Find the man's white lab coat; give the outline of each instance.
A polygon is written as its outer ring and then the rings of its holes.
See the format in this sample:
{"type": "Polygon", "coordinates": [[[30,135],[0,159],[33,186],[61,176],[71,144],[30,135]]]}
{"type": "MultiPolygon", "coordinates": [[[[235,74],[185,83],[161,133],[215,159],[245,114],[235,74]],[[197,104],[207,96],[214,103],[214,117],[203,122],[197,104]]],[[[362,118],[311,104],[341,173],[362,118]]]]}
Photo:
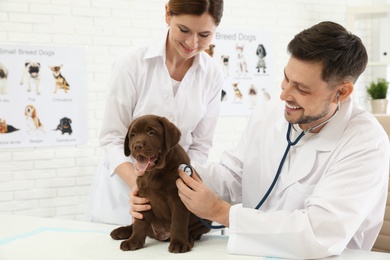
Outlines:
{"type": "MultiPolygon", "coordinates": [[[[262,106],[253,113],[239,143],[235,149],[222,155],[220,164],[194,165],[204,182],[226,200],[234,203],[230,210],[230,235],[228,245],[228,253],[238,254],[292,258],[318,258],[340,254],[346,248],[370,250],[382,225],[386,201],[389,170],[389,142],[388,137],[373,115],[356,107],[349,99],[342,103],[340,112],[317,134],[306,134],[296,146],[291,147],[278,181],[270,196],[259,210],[254,209],[271,185],[283,154],[287,146],[286,135],[288,124],[283,115],[283,104],[262,106]]],[[[292,142],[302,130],[296,131],[292,130],[292,142]]]]}

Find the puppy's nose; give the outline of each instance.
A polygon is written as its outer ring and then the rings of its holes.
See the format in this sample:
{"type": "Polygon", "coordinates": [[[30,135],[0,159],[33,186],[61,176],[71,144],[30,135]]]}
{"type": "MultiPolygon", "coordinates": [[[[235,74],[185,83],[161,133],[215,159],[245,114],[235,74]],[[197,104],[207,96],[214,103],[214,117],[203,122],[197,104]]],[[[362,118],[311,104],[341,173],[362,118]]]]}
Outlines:
{"type": "Polygon", "coordinates": [[[134,149],[137,150],[139,150],[143,148],[143,144],[139,142],[138,142],[134,145],[134,149]]]}

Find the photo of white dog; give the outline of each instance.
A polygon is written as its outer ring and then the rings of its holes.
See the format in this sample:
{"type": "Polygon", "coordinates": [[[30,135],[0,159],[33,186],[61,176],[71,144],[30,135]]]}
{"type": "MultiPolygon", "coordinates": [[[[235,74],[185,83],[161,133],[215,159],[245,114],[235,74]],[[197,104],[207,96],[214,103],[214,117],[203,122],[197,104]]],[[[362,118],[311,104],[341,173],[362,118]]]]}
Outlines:
{"type": "Polygon", "coordinates": [[[0,63],[0,95],[3,95],[7,94],[8,86],[8,70],[4,64],[0,63]]]}
{"type": "Polygon", "coordinates": [[[32,83],[34,83],[36,88],[36,94],[39,95],[40,91],[39,87],[41,78],[40,75],[40,67],[41,67],[40,63],[36,62],[26,61],[24,69],[23,70],[20,85],[23,85],[25,81],[27,82],[28,86],[27,91],[31,92],[31,87],[32,83]]]}
{"type": "Polygon", "coordinates": [[[27,128],[27,133],[31,134],[36,133],[34,134],[39,134],[41,131],[42,133],[44,132],[44,128],[37,115],[37,112],[35,106],[30,104],[25,107],[25,112],[27,128]]]}
{"type": "Polygon", "coordinates": [[[237,57],[237,72],[238,76],[244,76],[248,73],[247,64],[244,55],[244,44],[240,43],[241,44],[237,43],[236,45],[237,57]]]}

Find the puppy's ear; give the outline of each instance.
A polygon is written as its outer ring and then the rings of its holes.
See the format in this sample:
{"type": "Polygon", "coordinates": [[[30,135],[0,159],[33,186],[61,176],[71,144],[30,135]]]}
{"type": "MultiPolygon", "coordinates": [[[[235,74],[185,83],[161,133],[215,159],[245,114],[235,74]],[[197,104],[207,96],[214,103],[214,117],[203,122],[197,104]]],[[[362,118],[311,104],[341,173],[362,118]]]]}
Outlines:
{"type": "Polygon", "coordinates": [[[165,117],[159,117],[159,121],[160,121],[164,128],[165,134],[165,145],[167,150],[171,149],[174,146],[179,143],[181,135],[181,133],[179,129],[165,117]]]}
{"type": "Polygon", "coordinates": [[[35,118],[36,116],[36,110],[34,106],[32,113],[32,117],[35,118]]]}
{"type": "Polygon", "coordinates": [[[126,156],[130,156],[131,152],[130,150],[129,143],[130,142],[129,137],[130,128],[129,126],[128,131],[125,137],[124,148],[124,153],[126,156]]]}

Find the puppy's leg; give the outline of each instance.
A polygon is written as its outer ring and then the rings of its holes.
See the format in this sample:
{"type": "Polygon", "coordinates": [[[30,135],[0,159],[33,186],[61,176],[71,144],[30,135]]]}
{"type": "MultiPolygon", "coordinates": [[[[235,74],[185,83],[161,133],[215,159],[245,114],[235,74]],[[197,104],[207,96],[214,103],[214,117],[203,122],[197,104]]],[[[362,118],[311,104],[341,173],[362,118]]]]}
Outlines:
{"type": "Polygon", "coordinates": [[[128,226],[123,226],[113,230],[110,234],[111,237],[115,240],[122,240],[130,238],[133,232],[133,230],[132,225],[128,226]]]}
{"type": "Polygon", "coordinates": [[[171,236],[169,248],[169,252],[174,253],[184,253],[190,251],[193,246],[193,240],[190,242],[188,229],[190,212],[186,209],[184,205],[176,205],[175,209],[172,210],[171,236]]]}
{"type": "Polygon", "coordinates": [[[133,233],[132,233],[130,238],[122,242],[120,246],[120,249],[124,251],[133,251],[142,248],[145,243],[145,240],[147,235],[150,228],[150,223],[144,220],[142,220],[136,219],[133,225],[132,224],[132,229],[133,233]]]}

